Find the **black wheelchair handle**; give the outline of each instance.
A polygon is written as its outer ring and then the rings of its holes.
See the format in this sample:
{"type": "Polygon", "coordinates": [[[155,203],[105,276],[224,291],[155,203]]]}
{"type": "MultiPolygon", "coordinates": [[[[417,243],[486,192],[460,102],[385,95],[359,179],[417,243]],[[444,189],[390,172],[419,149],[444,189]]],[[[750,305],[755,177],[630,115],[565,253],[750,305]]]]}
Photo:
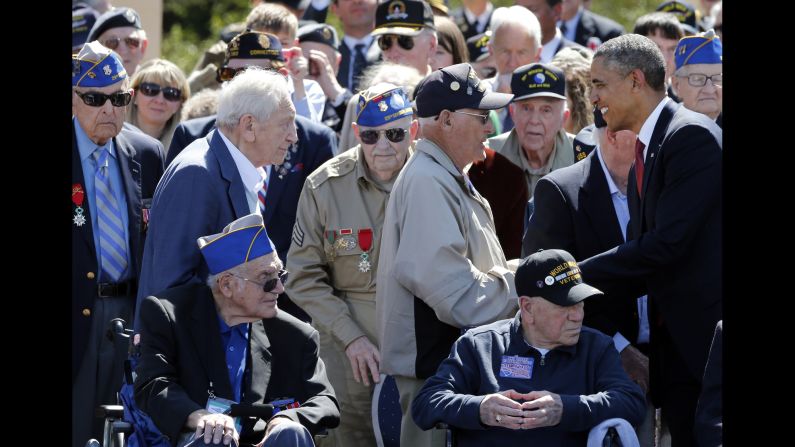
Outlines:
{"type": "Polygon", "coordinates": [[[255,417],[267,421],[273,415],[274,409],[273,405],[269,404],[231,404],[229,411],[229,415],[232,417],[255,417]]]}

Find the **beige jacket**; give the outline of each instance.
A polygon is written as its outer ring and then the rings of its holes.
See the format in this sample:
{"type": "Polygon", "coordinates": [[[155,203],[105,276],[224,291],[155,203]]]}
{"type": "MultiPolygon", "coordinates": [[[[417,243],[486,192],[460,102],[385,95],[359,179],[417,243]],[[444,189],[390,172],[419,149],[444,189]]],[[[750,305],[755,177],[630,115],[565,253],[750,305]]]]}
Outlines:
{"type": "Polygon", "coordinates": [[[331,335],[336,346],[343,350],[350,342],[365,334],[374,344],[378,342],[375,318],[376,273],[384,213],[391,184],[380,184],[372,181],[358,145],[325,162],[307,178],[299,200],[291,245],[287,258],[288,279],[286,290],[291,299],[311,316],[313,323],[322,333],[331,335]],[[363,264],[363,252],[358,235],[360,229],[372,229],[372,245],[363,264]]]}
{"type": "Polygon", "coordinates": [[[426,378],[433,374],[441,361],[446,358],[453,343],[463,328],[484,324],[512,316],[518,307],[513,274],[510,270],[495,233],[492,213],[488,202],[473,189],[468,188],[466,179],[444,152],[432,142],[424,139],[417,143],[415,153],[396,180],[387,207],[379,259],[376,303],[382,360],[381,369],[384,373],[409,377],[426,378]]]}
{"type": "Polygon", "coordinates": [[[530,166],[518,138],[516,128],[510,131],[488,139],[487,146],[493,150],[506,157],[524,171],[528,187],[529,198],[532,198],[535,186],[538,180],[545,175],[554,170],[574,164],[573,135],[567,133],[562,129],[556,134],[555,145],[546,165],[539,169],[535,169],[530,166]]]}

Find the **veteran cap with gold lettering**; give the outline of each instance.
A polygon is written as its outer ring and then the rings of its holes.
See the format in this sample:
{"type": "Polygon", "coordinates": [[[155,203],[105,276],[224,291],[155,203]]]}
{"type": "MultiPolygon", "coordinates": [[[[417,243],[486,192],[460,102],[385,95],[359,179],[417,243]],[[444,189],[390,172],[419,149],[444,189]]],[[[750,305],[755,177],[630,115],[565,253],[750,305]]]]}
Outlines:
{"type": "Polygon", "coordinates": [[[539,296],[557,305],[566,307],[574,305],[592,296],[604,295],[601,291],[583,282],[582,276],[575,260],[571,254],[563,250],[555,249],[537,251],[523,259],[515,274],[515,287],[518,295],[532,297],[539,296]]]}
{"type": "Polygon", "coordinates": [[[561,69],[551,64],[534,63],[519,67],[513,71],[511,79],[511,90],[514,94],[513,102],[535,97],[549,97],[561,99],[566,99],[565,92],[565,74],[561,69]]]}

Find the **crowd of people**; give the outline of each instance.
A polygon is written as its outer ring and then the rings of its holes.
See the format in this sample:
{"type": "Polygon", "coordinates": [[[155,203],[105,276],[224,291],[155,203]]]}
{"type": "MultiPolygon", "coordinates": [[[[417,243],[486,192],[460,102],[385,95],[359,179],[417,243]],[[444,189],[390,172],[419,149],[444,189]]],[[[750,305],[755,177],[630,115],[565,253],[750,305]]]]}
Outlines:
{"type": "Polygon", "coordinates": [[[103,420],[94,416],[97,406],[116,403],[126,375],[109,328],[120,317],[134,332],[129,352],[134,404],[156,433],[150,446],[224,445],[354,447],[384,445],[373,403],[388,379],[396,388],[396,443],[409,447],[442,447],[450,434],[459,446],[505,445],[596,446],[615,436],[625,446],[722,446],[722,1],[666,1],[636,19],[631,33],[581,0],[516,0],[512,6],[497,7],[488,0],[465,0],[454,10],[443,0],[253,0],[245,23],[229,23],[189,74],[165,58],[145,58],[149,41],[139,13],[101,0],[73,2],[72,25],[72,447],[102,438],[103,420]],[[270,418],[229,415],[239,405],[271,404],[270,418]],[[340,20],[341,32],[325,22],[330,12],[340,20]]]}

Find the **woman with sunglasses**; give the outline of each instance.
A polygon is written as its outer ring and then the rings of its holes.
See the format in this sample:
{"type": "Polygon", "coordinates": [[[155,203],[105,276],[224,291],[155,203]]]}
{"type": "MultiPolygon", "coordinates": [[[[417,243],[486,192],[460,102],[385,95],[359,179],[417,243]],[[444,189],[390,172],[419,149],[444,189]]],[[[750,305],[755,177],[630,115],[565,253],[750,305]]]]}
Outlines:
{"type": "Polygon", "coordinates": [[[190,87],[184,74],[180,68],[168,60],[160,59],[153,59],[141,65],[132,78],[131,86],[136,92],[127,114],[127,121],[138,127],[145,133],[161,141],[167,152],[176,127],[180,121],[180,116],[183,103],[190,97],[190,87]]]}

